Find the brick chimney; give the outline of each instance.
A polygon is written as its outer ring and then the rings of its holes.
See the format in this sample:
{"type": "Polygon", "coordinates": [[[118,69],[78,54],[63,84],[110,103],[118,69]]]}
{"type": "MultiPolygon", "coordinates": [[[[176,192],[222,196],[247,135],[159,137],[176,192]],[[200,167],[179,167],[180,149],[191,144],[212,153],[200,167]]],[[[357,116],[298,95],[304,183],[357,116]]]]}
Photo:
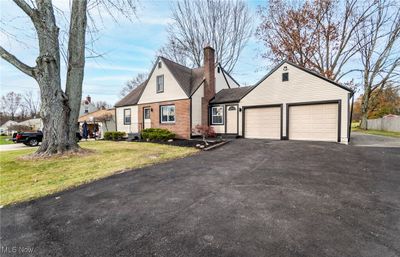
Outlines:
{"type": "Polygon", "coordinates": [[[204,91],[204,96],[202,99],[202,125],[209,125],[209,101],[214,97],[216,92],[215,87],[215,50],[210,46],[206,46],[204,49],[204,74],[205,78],[204,91]]]}

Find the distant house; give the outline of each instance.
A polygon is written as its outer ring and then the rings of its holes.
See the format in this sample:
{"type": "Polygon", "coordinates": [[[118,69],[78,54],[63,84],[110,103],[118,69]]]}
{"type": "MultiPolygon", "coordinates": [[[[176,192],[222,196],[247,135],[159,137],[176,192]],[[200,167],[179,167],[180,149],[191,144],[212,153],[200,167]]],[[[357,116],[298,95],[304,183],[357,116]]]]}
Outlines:
{"type": "Polygon", "coordinates": [[[88,113],[91,113],[98,110],[98,109],[94,103],[92,103],[91,98],[89,95],[83,100],[82,100],[80,108],[79,116],[81,116],[88,113]]]}
{"type": "Polygon", "coordinates": [[[26,120],[18,123],[18,125],[20,125],[28,127],[33,131],[42,130],[43,128],[43,123],[41,118],[34,118],[32,119],[26,120]]]}
{"type": "Polygon", "coordinates": [[[18,130],[24,130],[35,131],[42,130],[43,128],[43,123],[41,119],[39,118],[33,118],[35,119],[31,119],[20,122],[12,121],[10,120],[3,124],[0,128],[0,133],[10,135],[14,132],[18,130]]]}
{"type": "Polygon", "coordinates": [[[18,122],[10,120],[6,122],[0,126],[0,134],[2,134],[11,135],[12,133],[11,126],[18,124],[18,122]]]}
{"type": "Polygon", "coordinates": [[[87,122],[88,126],[89,133],[89,137],[94,137],[94,132],[96,132],[97,136],[97,137],[102,138],[104,137],[104,133],[108,131],[115,131],[116,129],[115,112],[115,108],[109,109],[102,108],[102,109],[89,113],[83,114],[83,115],[79,117],[78,121],[79,123],[80,131],[82,131],[82,126],[85,121],[87,122]]]}

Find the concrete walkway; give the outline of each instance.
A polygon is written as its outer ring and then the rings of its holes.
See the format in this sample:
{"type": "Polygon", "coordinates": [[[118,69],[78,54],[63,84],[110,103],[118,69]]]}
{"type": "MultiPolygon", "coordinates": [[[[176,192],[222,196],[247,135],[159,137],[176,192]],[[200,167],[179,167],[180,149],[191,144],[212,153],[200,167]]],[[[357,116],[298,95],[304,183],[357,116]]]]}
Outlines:
{"type": "Polygon", "coordinates": [[[389,137],[385,136],[373,135],[367,134],[360,132],[352,132],[351,135],[351,140],[350,144],[356,146],[378,147],[400,147],[400,138],[389,137]]]}
{"type": "Polygon", "coordinates": [[[0,152],[5,151],[9,151],[25,149],[30,148],[30,147],[25,145],[21,143],[17,144],[12,144],[0,145],[0,152]]]}

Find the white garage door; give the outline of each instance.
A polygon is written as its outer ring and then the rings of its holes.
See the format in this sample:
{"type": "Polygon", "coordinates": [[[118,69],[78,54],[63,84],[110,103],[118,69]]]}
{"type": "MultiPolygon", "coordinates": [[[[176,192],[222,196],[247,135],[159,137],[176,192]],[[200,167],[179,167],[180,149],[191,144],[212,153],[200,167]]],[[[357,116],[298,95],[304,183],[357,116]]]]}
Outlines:
{"type": "Polygon", "coordinates": [[[320,104],[312,105],[290,106],[289,109],[289,139],[296,140],[304,140],[327,141],[332,141],[336,142],[338,139],[338,106],[337,102],[332,104],[320,104]]]}
{"type": "Polygon", "coordinates": [[[245,109],[245,138],[258,138],[277,139],[281,139],[281,111],[280,107],[269,107],[265,108],[257,108],[245,109]]]}

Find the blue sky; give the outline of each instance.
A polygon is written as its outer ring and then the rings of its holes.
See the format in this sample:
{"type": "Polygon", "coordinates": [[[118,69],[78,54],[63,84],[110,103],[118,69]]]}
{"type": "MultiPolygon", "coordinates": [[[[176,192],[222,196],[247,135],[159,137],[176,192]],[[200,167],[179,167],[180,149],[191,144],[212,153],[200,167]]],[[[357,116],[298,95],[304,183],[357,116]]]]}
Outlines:
{"type": "MultiPolygon", "coordinates": [[[[154,0],[141,1],[137,14],[137,18],[132,22],[126,19],[121,19],[117,24],[107,15],[103,16],[103,22],[100,22],[100,18],[95,16],[96,24],[101,29],[98,34],[99,39],[95,44],[95,50],[105,55],[100,58],[91,58],[86,60],[85,76],[83,86],[83,96],[90,95],[95,102],[101,100],[113,104],[119,100],[119,93],[125,82],[140,72],[148,72],[155,57],[157,50],[165,44],[167,35],[165,29],[170,20],[170,1],[154,0]]],[[[27,64],[34,65],[38,50],[33,27],[28,19],[12,1],[0,0],[0,12],[2,22],[0,26],[0,44],[27,64]]],[[[235,79],[244,84],[252,84],[259,80],[267,71],[266,67],[267,63],[259,56],[264,47],[253,37],[244,50],[232,74],[235,79]]],[[[35,81],[4,61],[0,59],[0,79],[1,95],[11,91],[22,93],[26,91],[38,92],[38,87],[35,81]]],[[[265,4],[265,1],[248,1],[249,8],[256,24],[258,24],[256,10],[258,5],[265,4]]],[[[57,0],[54,4],[62,10],[68,10],[69,0],[57,0]]],[[[64,73],[61,77],[64,81],[64,73]]]]}

